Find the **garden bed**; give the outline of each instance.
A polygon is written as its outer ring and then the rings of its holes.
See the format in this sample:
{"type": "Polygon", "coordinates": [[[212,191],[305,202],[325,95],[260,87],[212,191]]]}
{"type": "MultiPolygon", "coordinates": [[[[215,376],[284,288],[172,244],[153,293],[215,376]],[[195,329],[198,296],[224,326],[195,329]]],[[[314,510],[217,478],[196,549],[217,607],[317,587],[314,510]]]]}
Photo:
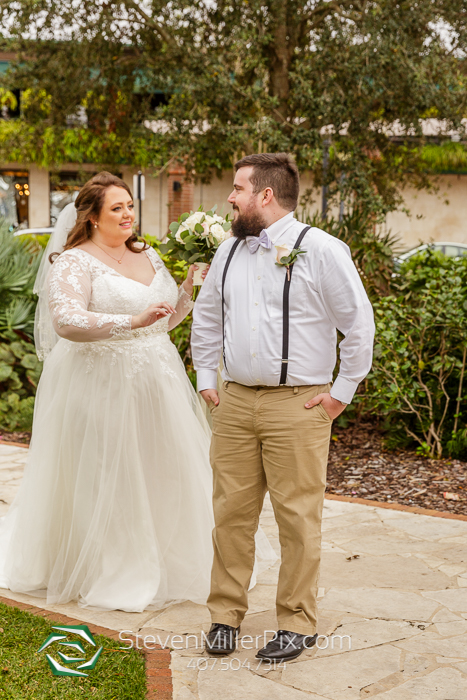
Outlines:
{"type": "Polygon", "coordinates": [[[411,450],[386,451],[383,444],[383,436],[372,423],[361,423],[350,425],[346,428],[333,427],[328,468],[327,493],[389,503],[395,503],[463,515],[467,515],[467,507],[466,462],[450,458],[437,460],[423,457],[411,450]]]}
{"type": "Polygon", "coordinates": [[[29,445],[31,437],[31,433],[26,431],[20,432],[7,432],[0,429],[0,445],[3,444],[13,443],[20,444],[29,445]]]}

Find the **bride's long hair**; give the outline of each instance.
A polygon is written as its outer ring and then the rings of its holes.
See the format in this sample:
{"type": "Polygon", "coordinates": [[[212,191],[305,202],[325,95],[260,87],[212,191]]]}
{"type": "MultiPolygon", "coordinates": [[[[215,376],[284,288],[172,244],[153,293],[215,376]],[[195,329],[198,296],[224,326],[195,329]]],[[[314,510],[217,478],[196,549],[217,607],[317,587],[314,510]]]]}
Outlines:
{"type": "MultiPolygon", "coordinates": [[[[75,203],[77,214],[76,222],[68,235],[64,250],[73,248],[91,239],[93,230],[91,218],[99,216],[104,202],[106,190],[112,186],[123,188],[132,197],[131,191],[126,183],[120,178],[106,171],[102,171],[91,178],[83,187],[79,193],[75,203]]],[[[124,243],[132,252],[138,253],[148,248],[148,244],[144,240],[142,247],[137,235],[133,233],[124,243]]],[[[49,257],[51,264],[58,257],[59,253],[53,251],[49,257]]]]}

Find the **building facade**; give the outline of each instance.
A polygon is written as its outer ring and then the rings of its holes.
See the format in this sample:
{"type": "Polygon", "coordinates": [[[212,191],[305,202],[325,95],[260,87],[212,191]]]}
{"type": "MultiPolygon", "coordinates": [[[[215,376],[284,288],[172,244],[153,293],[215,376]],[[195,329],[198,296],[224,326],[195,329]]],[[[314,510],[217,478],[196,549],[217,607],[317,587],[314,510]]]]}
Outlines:
{"type": "MultiPolygon", "coordinates": [[[[34,165],[25,165],[18,162],[0,165],[0,217],[5,218],[15,227],[27,228],[48,227],[54,224],[59,213],[64,206],[75,198],[82,184],[101,168],[94,164],[79,165],[71,163],[65,164],[59,172],[50,172],[34,165]]],[[[434,181],[437,189],[433,193],[408,189],[405,193],[405,204],[411,215],[400,212],[390,214],[387,218],[386,227],[400,239],[401,248],[408,249],[417,245],[421,242],[444,241],[467,243],[467,175],[448,174],[437,176],[434,181]]],[[[219,212],[225,214],[231,211],[227,199],[232,189],[233,171],[225,171],[220,179],[214,174],[209,185],[187,179],[183,167],[175,164],[162,174],[145,172],[145,198],[142,204],[142,232],[163,239],[171,221],[176,220],[181,213],[203,206],[208,209],[217,204],[219,212]]],[[[301,176],[301,191],[313,190],[314,196],[308,212],[312,214],[321,210],[321,194],[319,189],[313,187],[311,177],[306,173],[301,176]]],[[[124,166],[119,174],[132,190],[136,169],[124,166]]]]}

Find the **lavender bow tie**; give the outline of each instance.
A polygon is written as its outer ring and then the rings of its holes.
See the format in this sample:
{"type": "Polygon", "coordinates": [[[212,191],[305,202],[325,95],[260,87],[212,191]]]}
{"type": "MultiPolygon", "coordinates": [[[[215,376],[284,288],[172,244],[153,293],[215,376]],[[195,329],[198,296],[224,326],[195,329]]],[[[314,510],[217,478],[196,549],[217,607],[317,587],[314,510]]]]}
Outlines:
{"type": "Polygon", "coordinates": [[[249,249],[250,254],[254,254],[258,249],[260,245],[267,249],[271,249],[272,245],[272,242],[267,232],[264,228],[258,236],[250,236],[246,237],[246,241],[249,249]]]}

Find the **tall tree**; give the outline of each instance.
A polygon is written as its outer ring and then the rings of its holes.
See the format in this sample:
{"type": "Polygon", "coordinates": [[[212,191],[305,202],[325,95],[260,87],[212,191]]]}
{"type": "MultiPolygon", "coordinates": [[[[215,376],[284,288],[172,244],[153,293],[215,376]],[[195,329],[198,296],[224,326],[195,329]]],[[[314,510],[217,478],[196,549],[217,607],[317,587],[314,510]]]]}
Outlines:
{"type": "Polygon", "coordinates": [[[3,44],[19,56],[3,87],[22,89],[22,118],[0,124],[0,156],[52,165],[65,161],[97,160],[111,164],[130,162],[142,166],[162,167],[172,157],[184,159],[190,169],[206,179],[212,171],[231,167],[233,157],[244,152],[286,150],[294,153],[300,168],[314,171],[317,184],[325,177],[331,197],[358,198],[381,214],[401,205],[400,192],[408,180],[420,187],[429,185],[423,153],[422,122],[431,116],[445,129],[461,130],[466,110],[465,65],[467,5],[465,0],[219,0],[213,3],[201,0],[71,0],[0,1],[3,20],[3,44]],[[330,142],[327,167],[323,170],[323,141],[330,142]]]}

